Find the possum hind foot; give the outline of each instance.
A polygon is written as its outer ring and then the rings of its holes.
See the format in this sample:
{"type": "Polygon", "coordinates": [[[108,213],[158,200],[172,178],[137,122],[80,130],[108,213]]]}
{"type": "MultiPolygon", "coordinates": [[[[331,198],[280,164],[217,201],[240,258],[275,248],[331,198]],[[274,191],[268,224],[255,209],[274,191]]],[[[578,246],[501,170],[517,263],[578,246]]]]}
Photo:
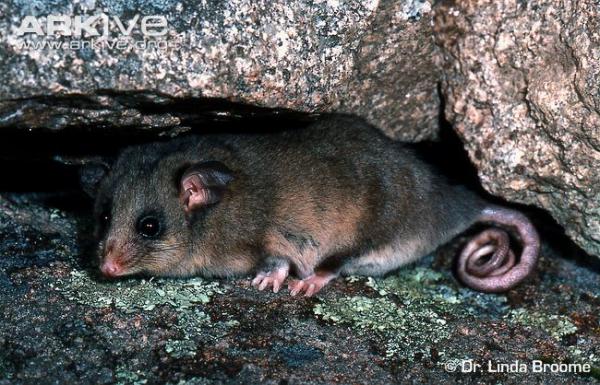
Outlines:
{"type": "Polygon", "coordinates": [[[336,278],[338,274],[328,271],[316,271],[313,275],[301,280],[291,280],[288,286],[291,296],[295,296],[304,292],[304,297],[310,297],[317,293],[324,287],[332,280],[336,278]]]}

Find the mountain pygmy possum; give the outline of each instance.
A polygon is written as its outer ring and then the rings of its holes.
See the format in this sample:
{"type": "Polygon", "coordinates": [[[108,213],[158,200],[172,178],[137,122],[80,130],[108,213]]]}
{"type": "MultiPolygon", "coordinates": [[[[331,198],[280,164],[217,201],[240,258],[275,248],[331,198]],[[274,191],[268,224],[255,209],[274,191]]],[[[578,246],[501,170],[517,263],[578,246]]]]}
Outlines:
{"type": "Polygon", "coordinates": [[[514,230],[523,245],[518,259],[509,247],[509,234],[497,228],[487,229],[469,241],[457,260],[457,276],[471,288],[486,292],[502,292],[514,287],[531,273],[535,266],[539,249],[539,238],[530,221],[520,212],[490,204],[475,193],[438,175],[406,144],[395,142],[359,119],[346,116],[334,116],[311,124],[307,128],[264,134],[216,134],[180,137],[169,141],[140,145],[125,149],[105,175],[95,170],[92,177],[82,168],[83,186],[94,193],[100,270],[108,277],[142,274],[157,276],[207,276],[224,277],[255,274],[252,284],[262,290],[268,288],[278,292],[290,273],[296,276],[289,281],[290,294],[312,296],[338,275],[382,275],[428,254],[477,222],[495,223],[514,230]]]}

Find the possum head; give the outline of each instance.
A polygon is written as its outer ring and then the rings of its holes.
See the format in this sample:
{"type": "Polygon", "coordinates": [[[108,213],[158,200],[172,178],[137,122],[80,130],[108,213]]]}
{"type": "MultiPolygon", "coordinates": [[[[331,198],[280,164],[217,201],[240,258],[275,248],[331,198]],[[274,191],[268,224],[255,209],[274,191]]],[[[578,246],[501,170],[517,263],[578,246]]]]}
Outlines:
{"type": "Polygon", "coordinates": [[[198,254],[194,247],[190,228],[196,218],[218,203],[227,191],[227,185],[233,178],[229,169],[221,163],[214,161],[190,161],[178,156],[160,156],[159,149],[146,148],[129,148],[119,157],[114,166],[98,185],[95,204],[96,234],[99,239],[98,254],[100,270],[107,277],[117,277],[135,274],[144,274],[156,276],[181,276],[196,273],[190,266],[191,254],[198,254]]]}

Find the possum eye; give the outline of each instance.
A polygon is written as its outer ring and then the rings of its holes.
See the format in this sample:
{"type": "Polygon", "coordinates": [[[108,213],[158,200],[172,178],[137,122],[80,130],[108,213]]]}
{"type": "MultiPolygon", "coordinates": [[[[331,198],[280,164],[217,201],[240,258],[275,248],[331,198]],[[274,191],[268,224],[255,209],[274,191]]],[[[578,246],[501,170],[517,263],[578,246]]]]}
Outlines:
{"type": "Polygon", "coordinates": [[[161,223],[160,223],[159,219],[153,216],[146,216],[139,219],[137,225],[137,232],[142,236],[146,238],[154,238],[159,235],[162,229],[161,223]]]}

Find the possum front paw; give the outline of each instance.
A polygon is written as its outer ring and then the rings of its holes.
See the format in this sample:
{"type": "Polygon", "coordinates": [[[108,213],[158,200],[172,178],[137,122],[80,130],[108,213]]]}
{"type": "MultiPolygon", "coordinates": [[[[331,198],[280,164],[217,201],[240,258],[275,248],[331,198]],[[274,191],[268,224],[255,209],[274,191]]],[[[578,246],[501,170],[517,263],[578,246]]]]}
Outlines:
{"type": "Polygon", "coordinates": [[[252,282],[252,286],[261,291],[272,286],[273,293],[278,293],[289,273],[289,262],[285,259],[274,257],[270,257],[265,260],[261,266],[252,282]]]}
{"type": "Polygon", "coordinates": [[[318,292],[332,280],[338,276],[338,274],[333,272],[325,271],[318,271],[312,275],[304,279],[300,280],[291,280],[288,286],[291,296],[295,296],[304,292],[304,297],[310,297],[318,292]]]}

